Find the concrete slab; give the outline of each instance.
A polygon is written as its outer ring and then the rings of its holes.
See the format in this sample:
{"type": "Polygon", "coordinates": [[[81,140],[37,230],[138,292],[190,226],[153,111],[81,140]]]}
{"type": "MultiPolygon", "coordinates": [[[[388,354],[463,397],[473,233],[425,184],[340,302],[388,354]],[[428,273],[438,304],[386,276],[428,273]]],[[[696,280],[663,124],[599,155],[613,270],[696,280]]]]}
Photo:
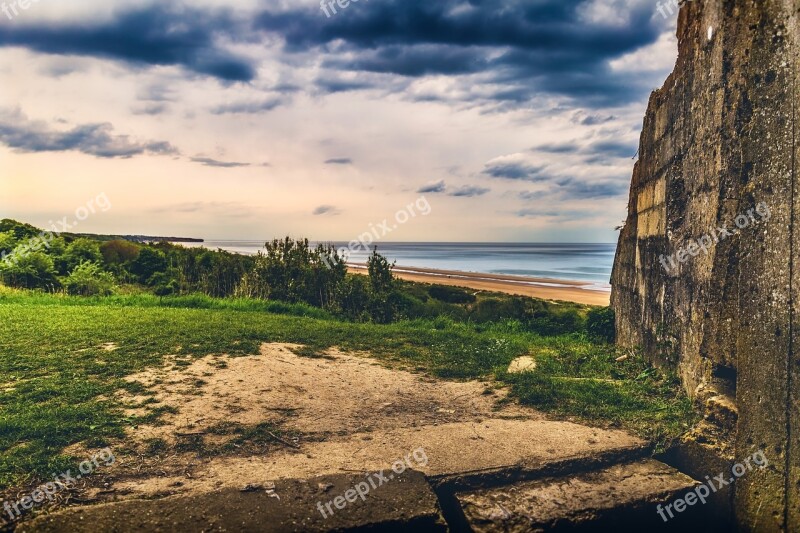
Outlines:
{"type": "Polygon", "coordinates": [[[249,487],[248,491],[228,490],[189,496],[175,496],[155,501],[135,500],[70,509],[34,519],[17,529],[17,533],[93,533],[99,531],[106,533],[151,532],[276,532],[299,531],[305,532],[378,530],[383,531],[446,531],[435,494],[421,473],[408,470],[399,476],[386,470],[386,481],[354,474],[326,476],[304,480],[285,480],[277,482],[269,492],[260,487],[249,487]],[[360,484],[361,493],[367,491],[361,499],[353,488],[360,484]]]}
{"type": "Polygon", "coordinates": [[[146,479],[146,484],[135,478],[114,483],[119,492],[150,497],[175,491],[177,483],[181,492],[211,491],[225,487],[238,487],[243,483],[261,483],[280,479],[307,478],[325,474],[374,471],[408,457],[413,468],[423,472],[436,484],[446,482],[469,486],[470,480],[484,476],[505,475],[509,481],[530,478],[530,473],[560,468],[583,469],[601,466],[608,463],[638,458],[647,452],[646,443],[623,431],[598,429],[563,421],[490,419],[479,422],[468,422],[400,428],[352,435],[322,442],[306,443],[301,450],[288,449],[265,456],[210,458],[196,465],[190,477],[183,474],[146,479]],[[423,461],[408,456],[416,450],[423,450],[417,454],[423,461]]]}
{"type": "Polygon", "coordinates": [[[655,508],[657,504],[666,504],[697,484],[693,479],[662,463],[651,459],[616,465],[593,472],[539,480],[522,482],[496,488],[455,494],[467,523],[475,532],[505,531],[514,532],[603,527],[628,527],[635,524],[637,528],[656,528],[665,524],[655,508]],[[631,513],[636,513],[636,518],[631,518],[631,513]]]}

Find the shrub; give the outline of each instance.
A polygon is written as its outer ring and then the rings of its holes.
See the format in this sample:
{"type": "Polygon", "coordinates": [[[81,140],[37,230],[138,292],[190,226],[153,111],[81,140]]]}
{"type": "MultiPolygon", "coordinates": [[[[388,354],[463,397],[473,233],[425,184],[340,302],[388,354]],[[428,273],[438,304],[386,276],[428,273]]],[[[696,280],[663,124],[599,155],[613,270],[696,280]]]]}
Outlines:
{"type": "Polygon", "coordinates": [[[615,312],[611,307],[593,308],[588,314],[586,322],[587,333],[594,339],[609,343],[614,343],[616,339],[615,320],[615,312]]]}
{"type": "Polygon", "coordinates": [[[345,279],[347,267],[332,245],[320,245],[315,249],[310,248],[308,239],[294,240],[287,237],[281,241],[277,239],[265,244],[265,253],[260,253],[255,261],[255,265],[248,278],[251,291],[260,294],[268,294],[269,298],[291,303],[303,302],[325,308],[335,307],[335,297],[345,279]]]}
{"type": "Polygon", "coordinates": [[[13,254],[15,258],[11,261],[0,261],[0,276],[5,284],[12,287],[34,289],[48,289],[53,290],[60,287],[56,274],[54,263],[51,257],[40,251],[21,251],[19,246],[13,254]]]}
{"type": "Polygon", "coordinates": [[[477,322],[486,322],[510,319],[525,319],[527,310],[525,299],[514,297],[512,298],[488,298],[480,300],[472,311],[470,317],[477,322]]]}
{"type": "Polygon", "coordinates": [[[139,246],[131,242],[123,240],[114,240],[103,243],[100,247],[100,251],[103,257],[105,264],[109,266],[116,265],[120,265],[134,260],[139,256],[140,250],[139,246]]]}
{"type": "Polygon", "coordinates": [[[5,254],[9,253],[16,247],[17,243],[16,237],[12,231],[9,231],[0,233],[0,253],[5,254]]]}
{"type": "Polygon", "coordinates": [[[58,266],[62,274],[66,274],[73,271],[79,265],[86,262],[99,263],[103,260],[100,250],[99,242],[84,238],[78,238],[67,246],[62,258],[62,264],[58,266]]]}
{"type": "Polygon", "coordinates": [[[341,286],[337,295],[337,301],[340,312],[346,317],[352,320],[369,320],[368,310],[370,299],[369,289],[368,284],[369,280],[365,277],[361,275],[348,275],[341,286]]]}
{"type": "Polygon", "coordinates": [[[64,287],[68,294],[80,296],[107,296],[114,293],[115,285],[113,275],[107,272],[103,271],[99,264],[90,262],[83,262],[73,269],[69,276],[64,281],[64,287]]]}
{"type": "Polygon", "coordinates": [[[433,285],[428,291],[430,296],[445,303],[458,304],[464,304],[473,303],[477,300],[476,296],[466,291],[456,287],[437,285],[433,285]]]}
{"type": "Polygon", "coordinates": [[[541,335],[553,336],[563,334],[583,332],[585,329],[585,324],[584,320],[580,315],[577,310],[572,309],[565,311],[536,311],[528,321],[528,326],[530,330],[541,335]]]}
{"type": "Polygon", "coordinates": [[[161,251],[148,247],[141,249],[137,258],[129,266],[129,271],[136,276],[141,283],[147,283],[156,273],[165,272],[168,265],[165,254],[161,251]]]}

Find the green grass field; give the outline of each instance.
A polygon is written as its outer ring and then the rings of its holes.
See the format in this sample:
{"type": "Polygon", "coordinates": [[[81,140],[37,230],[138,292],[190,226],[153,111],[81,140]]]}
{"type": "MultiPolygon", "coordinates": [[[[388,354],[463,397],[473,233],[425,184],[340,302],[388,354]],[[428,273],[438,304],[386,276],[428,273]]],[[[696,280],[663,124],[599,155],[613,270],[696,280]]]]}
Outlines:
{"type": "MultiPolygon", "coordinates": [[[[143,419],[124,418],[122,406],[109,400],[117,389],[146,394],[121,378],[146,368],[161,365],[169,353],[188,361],[215,352],[233,356],[257,353],[262,342],[288,342],[306,345],[305,354],[312,356],[334,345],[345,350],[367,351],[391,364],[399,364],[446,379],[492,378],[511,387],[512,397],[557,416],[571,416],[589,423],[625,427],[661,446],[687,429],[695,417],[690,402],[680,391],[677,379],[654,369],[636,356],[617,363],[618,354],[612,346],[595,344],[578,334],[546,337],[523,331],[515,321],[476,325],[443,318],[407,321],[386,325],[344,322],[312,307],[245,300],[217,300],[189,297],[169,299],[143,295],[90,298],[54,296],[0,288],[0,491],[70,468],[74,459],[63,452],[65,447],[79,442],[98,447],[124,435],[125,427],[141,423],[143,419]],[[509,375],[504,370],[519,355],[533,355],[539,366],[533,373],[509,375]],[[108,351],[102,346],[114,342],[119,349],[108,351]]],[[[145,400],[151,421],[166,408],[145,400]]]]}

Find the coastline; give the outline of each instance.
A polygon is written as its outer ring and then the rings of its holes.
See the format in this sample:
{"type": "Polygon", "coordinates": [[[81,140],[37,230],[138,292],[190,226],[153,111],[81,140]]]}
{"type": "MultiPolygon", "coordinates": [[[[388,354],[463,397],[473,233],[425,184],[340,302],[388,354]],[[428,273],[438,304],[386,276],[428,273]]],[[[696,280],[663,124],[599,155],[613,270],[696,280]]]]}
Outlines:
{"type": "MultiPolygon", "coordinates": [[[[591,305],[609,306],[610,300],[610,292],[599,288],[591,282],[542,278],[433,269],[429,268],[397,266],[394,270],[395,277],[409,281],[424,283],[463,287],[483,291],[495,292],[553,300],[559,300],[591,305]]],[[[348,270],[353,273],[366,274],[366,265],[348,263],[348,270]]]]}

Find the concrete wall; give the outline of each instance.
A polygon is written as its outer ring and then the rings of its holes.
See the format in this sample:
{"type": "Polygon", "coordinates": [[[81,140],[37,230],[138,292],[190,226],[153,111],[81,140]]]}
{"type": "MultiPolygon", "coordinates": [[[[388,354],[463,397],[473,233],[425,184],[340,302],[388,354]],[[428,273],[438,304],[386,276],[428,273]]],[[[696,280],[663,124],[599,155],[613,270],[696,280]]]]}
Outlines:
{"type": "Polygon", "coordinates": [[[612,305],[617,312],[617,331],[620,344],[640,347],[655,363],[676,368],[689,394],[701,404],[733,405],[734,414],[723,421],[706,419],[704,431],[715,434],[708,446],[727,459],[743,459],[761,448],[771,462],[768,470],[750,473],[736,482],[733,499],[740,526],[755,530],[800,530],[800,362],[794,352],[796,310],[800,297],[797,231],[794,227],[800,201],[796,195],[798,81],[799,0],[708,0],[689,2],[682,7],[678,27],[679,57],[673,74],[650,99],[640,143],[640,158],[634,170],[626,225],[621,232],[612,280],[612,305]],[[706,236],[708,253],[690,245],[706,236]],[[751,218],[749,224],[739,229],[735,224],[739,215],[751,218]],[[752,210],[759,204],[767,207],[769,219],[752,210]],[[726,236],[719,228],[726,227],[734,234],[726,236]]]}

